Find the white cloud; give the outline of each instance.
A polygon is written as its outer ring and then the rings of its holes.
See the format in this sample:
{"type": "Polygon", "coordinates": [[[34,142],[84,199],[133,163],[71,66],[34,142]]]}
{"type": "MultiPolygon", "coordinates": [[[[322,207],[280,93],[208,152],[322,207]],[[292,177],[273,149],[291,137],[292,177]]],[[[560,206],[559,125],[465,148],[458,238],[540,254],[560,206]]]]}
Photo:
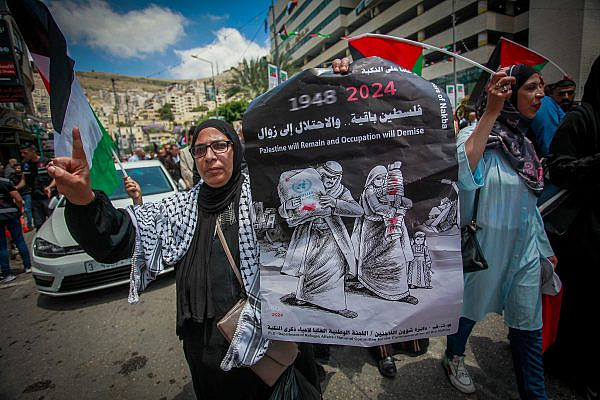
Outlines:
{"type": "Polygon", "coordinates": [[[206,15],[211,22],[217,22],[229,19],[230,15],[229,14],[219,15],[208,14],[206,15]]]}
{"type": "Polygon", "coordinates": [[[115,56],[126,58],[130,57],[143,58],[153,53],[164,51],[185,34],[183,28],[187,21],[181,14],[166,8],[151,4],[143,9],[135,10],[120,14],[114,11],[105,0],[88,0],[84,2],[77,2],[70,0],[57,0],[50,3],[50,8],[57,22],[66,36],[77,43],[83,43],[89,46],[101,49],[115,56]]]}
{"type": "Polygon", "coordinates": [[[242,57],[248,59],[260,57],[267,54],[269,49],[247,39],[237,30],[232,28],[222,28],[215,33],[216,39],[210,45],[184,50],[175,50],[176,55],[182,63],[171,70],[172,77],[183,79],[190,79],[205,78],[211,76],[211,64],[191,57],[193,55],[203,58],[212,62],[216,67],[217,63],[221,72],[235,66],[241,61],[242,57]]]}

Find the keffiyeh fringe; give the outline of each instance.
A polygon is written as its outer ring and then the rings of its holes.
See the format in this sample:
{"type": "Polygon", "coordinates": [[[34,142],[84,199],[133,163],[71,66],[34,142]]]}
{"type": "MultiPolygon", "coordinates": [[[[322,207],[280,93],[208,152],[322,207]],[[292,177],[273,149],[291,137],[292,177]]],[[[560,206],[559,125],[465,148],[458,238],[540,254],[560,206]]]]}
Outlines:
{"type": "MultiPolygon", "coordinates": [[[[139,301],[139,293],[164,270],[164,265],[173,265],[182,258],[189,248],[196,228],[198,211],[198,195],[201,183],[188,192],[181,192],[168,197],[157,203],[148,203],[141,206],[131,206],[127,209],[136,228],[136,240],[132,263],[128,301],[133,304],[139,301]]],[[[259,295],[260,288],[259,265],[259,251],[251,217],[251,197],[249,180],[247,175],[242,187],[239,210],[239,233],[240,269],[248,300],[242,311],[232,342],[221,364],[222,370],[253,365],[261,359],[268,347],[268,341],[262,337],[261,320],[260,315],[261,307],[259,295]]]]}

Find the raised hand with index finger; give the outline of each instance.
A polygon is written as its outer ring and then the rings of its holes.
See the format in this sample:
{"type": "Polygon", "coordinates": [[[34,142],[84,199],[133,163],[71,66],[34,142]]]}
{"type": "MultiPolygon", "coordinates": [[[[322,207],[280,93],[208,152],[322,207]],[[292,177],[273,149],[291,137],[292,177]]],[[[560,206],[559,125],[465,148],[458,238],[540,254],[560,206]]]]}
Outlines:
{"type": "Polygon", "coordinates": [[[79,128],[73,128],[72,132],[73,142],[72,157],[56,157],[50,162],[47,170],[51,177],[55,179],[56,185],[59,192],[66,196],[71,203],[78,205],[86,205],[93,201],[95,196],[91,188],[89,168],[81,139],[79,128]]]}

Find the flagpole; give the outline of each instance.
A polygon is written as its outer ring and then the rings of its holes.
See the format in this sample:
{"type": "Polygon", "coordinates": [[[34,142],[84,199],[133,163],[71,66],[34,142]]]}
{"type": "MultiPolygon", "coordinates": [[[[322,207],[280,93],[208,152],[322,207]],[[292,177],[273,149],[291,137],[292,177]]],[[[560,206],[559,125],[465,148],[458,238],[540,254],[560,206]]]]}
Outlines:
{"type": "Polygon", "coordinates": [[[276,23],[276,19],[273,0],[271,0],[271,9],[273,21],[273,30],[275,49],[276,64],[277,70],[277,85],[281,84],[280,79],[280,61],[277,36],[278,35],[277,30],[276,23]]]}
{"type": "Polygon", "coordinates": [[[563,75],[563,76],[567,76],[567,73],[556,63],[547,57],[532,49],[524,46],[511,40],[504,37],[501,38],[501,39],[526,49],[531,52],[546,60],[558,69],[563,75]]]}
{"type": "Polygon", "coordinates": [[[491,74],[493,74],[496,72],[485,66],[467,58],[458,54],[453,53],[444,49],[431,45],[424,43],[403,38],[396,37],[388,35],[366,33],[354,37],[348,38],[349,41],[354,39],[358,39],[364,37],[369,37],[389,39],[398,41],[410,44],[424,48],[441,52],[445,54],[449,55],[474,66],[478,68],[491,74]]]}
{"type": "MultiPolygon", "coordinates": [[[[457,53],[456,46],[456,27],[455,4],[455,0],[452,0],[452,25],[453,47],[453,53],[455,54],[457,53]]],[[[456,117],[456,110],[458,106],[457,101],[457,80],[456,61],[456,57],[453,57],[453,69],[454,89],[453,93],[454,93],[454,114],[456,117]]]]}
{"type": "Polygon", "coordinates": [[[128,175],[121,162],[114,149],[114,148],[111,147],[112,154],[114,158],[118,164],[122,172],[124,177],[128,177],[128,175]]]}

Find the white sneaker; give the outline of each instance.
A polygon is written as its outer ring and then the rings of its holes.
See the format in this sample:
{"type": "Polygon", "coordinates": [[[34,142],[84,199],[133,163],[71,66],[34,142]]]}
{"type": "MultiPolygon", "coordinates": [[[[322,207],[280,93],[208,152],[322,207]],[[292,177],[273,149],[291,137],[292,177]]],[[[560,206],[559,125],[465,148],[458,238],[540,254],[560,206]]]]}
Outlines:
{"type": "Polygon", "coordinates": [[[24,268],[24,272],[26,273],[30,273],[32,272],[32,268],[30,267],[28,268],[24,268]]]}
{"type": "Polygon", "coordinates": [[[445,353],[442,359],[442,364],[452,385],[460,391],[466,394],[470,394],[475,392],[475,387],[471,378],[464,364],[464,356],[454,356],[452,360],[449,360],[445,353]]]}
{"type": "Polygon", "coordinates": [[[14,274],[10,274],[6,276],[0,281],[0,283],[8,283],[16,279],[16,276],[14,274]]]}

